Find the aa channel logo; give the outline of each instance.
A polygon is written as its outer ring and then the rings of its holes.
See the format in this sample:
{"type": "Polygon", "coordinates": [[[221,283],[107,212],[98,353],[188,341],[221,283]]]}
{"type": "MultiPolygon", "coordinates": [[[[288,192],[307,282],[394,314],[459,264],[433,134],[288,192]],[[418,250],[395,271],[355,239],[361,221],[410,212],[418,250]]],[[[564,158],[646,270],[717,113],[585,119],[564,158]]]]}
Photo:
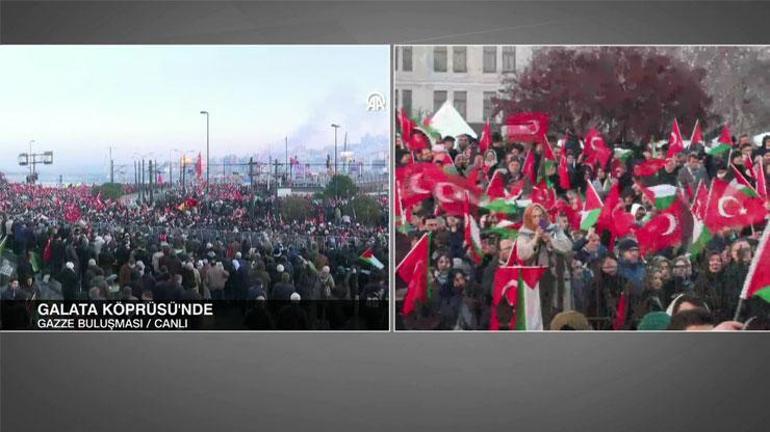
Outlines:
{"type": "Polygon", "coordinates": [[[384,111],[386,107],[385,98],[382,93],[378,92],[373,92],[368,95],[367,101],[367,111],[372,112],[380,112],[384,111]]]}

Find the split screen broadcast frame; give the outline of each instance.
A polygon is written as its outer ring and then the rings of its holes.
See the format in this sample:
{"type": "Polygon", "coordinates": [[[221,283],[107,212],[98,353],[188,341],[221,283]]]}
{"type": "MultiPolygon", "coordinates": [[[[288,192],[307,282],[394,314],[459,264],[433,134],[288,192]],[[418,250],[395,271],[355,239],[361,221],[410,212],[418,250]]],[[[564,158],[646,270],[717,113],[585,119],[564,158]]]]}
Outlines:
{"type": "MultiPolygon", "coordinates": [[[[93,319],[74,329],[68,316],[84,315],[78,305],[36,308],[37,315],[58,317],[26,329],[143,330],[147,329],[364,331],[413,330],[602,330],[607,331],[766,328],[768,288],[765,218],[767,214],[766,176],[770,143],[762,124],[764,106],[748,105],[738,114],[717,113],[727,102],[718,98],[732,76],[718,66],[725,62],[745,62],[738,72],[749,88],[762,86],[754,68],[768,62],[768,47],[439,45],[396,45],[385,51],[391,94],[372,87],[349,100],[364,112],[386,114],[387,140],[360,152],[348,149],[347,125],[337,120],[321,120],[335,144],[324,160],[303,162],[302,149],[290,156],[288,136],[282,142],[285,155],[269,156],[267,165],[253,158],[231,162],[230,178],[241,165],[249,187],[281,181],[275,194],[286,203],[302,186],[293,187],[322,172],[362,177],[383,166],[368,159],[374,151],[386,155],[387,188],[348,197],[330,196],[334,211],[311,222],[330,231],[361,226],[353,201],[365,195],[388,203],[386,240],[360,243],[337,269],[304,256],[315,252],[286,245],[270,249],[243,248],[238,255],[197,244],[203,254],[179,258],[199,270],[197,257],[222,262],[232,273],[260,259],[280,278],[289,273],[287,264],[312,269],[312,277],[342,276],[346,292],[337,294],[338,283],[323,292],[300,291],[293,274],[280,302],[271,301],[266,289],[228,295],[231,301],[204,302],[208,311],[186,315],[189,321],[120,320],[145,311],[114,312],[114,304],[90,314],[93,319]],[[207,327],[206,316],[226,317],[222,326],[207,327]],[[646,114],[637,117],[628,114],[628,106],[646,114]]],[[[182,192],[174,208],[183,214],[202,212],[199,199],[209,193],[209,110],[206,106],[206,155],[177,150],[178,162],[169,155],[167,165],[171,188],[175,171],[182,192]]],[[[135,193],[142,202],[164,191],[157,171],[166,165],[151,158],[135,157],[135,193]]],[[[242,192],[227,189],[228,162],[222,158],[222,183],[214,189],[225,204],[242,192]]],[[[142,233],[173,240],[159,242],[159,249],[177,248],[181,232],[142,233]]],[[[74,205],[62,214],[75,228],[84,215],[74,205]]],[[[98,194],[87,199],[87,206],[107,206],[98,194]]],[[[240,204],[231,210],[243,216],[254,208],[240,204]]],[[[199,301],[197,297],[172,294],[172,300],[199,301]]],[[[15,193],[34,193],[21,186],[15,193]]],[[[384,221],[363,223],[385,226],[384,221]]]]}

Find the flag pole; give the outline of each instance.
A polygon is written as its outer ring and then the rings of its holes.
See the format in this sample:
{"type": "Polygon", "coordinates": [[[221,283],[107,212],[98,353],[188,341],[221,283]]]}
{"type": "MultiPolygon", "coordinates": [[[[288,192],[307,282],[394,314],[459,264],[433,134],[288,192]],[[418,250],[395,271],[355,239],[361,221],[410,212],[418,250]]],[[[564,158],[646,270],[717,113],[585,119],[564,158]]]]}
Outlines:
{"type": "Polygon", "coordinates": [[[742,299],[744,298],[739,298],[739,302],[736,309],[733,319],[733,321],[738,321],[739,319],[740,313],[742,309],[744,300],[742,299]]]}

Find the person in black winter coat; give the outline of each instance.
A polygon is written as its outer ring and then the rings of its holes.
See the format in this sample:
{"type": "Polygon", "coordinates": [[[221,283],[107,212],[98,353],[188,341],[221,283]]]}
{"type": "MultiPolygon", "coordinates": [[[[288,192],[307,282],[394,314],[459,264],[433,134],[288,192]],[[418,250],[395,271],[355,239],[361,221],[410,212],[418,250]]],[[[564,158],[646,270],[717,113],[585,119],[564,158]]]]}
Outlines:
{"type": "Polygon", "coordinates": [[[721,254],[719,251],[712,251],[707,255],[707,259],[704,266],[694,284],[694,294],[699,298],[704,301],[706,305],[713,313],[718,320],[723,321],[728,319],[732,319],[732,316],[726,317],[730,312],[725,313],[722,303],[722,294],[725,290],[726,283],[721,254]]]}
{"type": "Polygon", "coordinates": [[[282,272],[280,275],[280,282],[274,285],[272,295],[272,300],[284,301],[288,301],[295,290],[294,286],[290,284],[290,277],[288,273],[282,272]]]}
{"type": "Polygon", "coordinates": [[[79,282],[76,270],[74,264],[71,262],[67,262],[64,269],[59,274],[56,278],[61,285],[62,289],[62,295],[64,300],[75,300],[77,296],[77,290],[79,282]]]}

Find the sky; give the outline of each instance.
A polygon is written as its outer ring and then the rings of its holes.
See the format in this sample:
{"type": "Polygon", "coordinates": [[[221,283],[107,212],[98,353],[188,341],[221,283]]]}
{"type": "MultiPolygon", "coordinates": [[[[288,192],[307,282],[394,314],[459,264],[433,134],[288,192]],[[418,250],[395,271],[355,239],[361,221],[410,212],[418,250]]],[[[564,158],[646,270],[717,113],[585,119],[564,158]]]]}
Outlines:
{"type": "Polygon", "coordinates": [[[205,156],[206,122],[200,111],[209,110],[211,156],[258,154],[284,155],[284,137],[289,137],[289,153],[311,152],[334,143],[331,123],[340,124],[340,144],[345,131],[351,144],[365,135],[389,137],[389,111],[373,112],[367,110],[367,97],[373,92],[390,95],[389,46],[172,46],[0,46],[0,149],[14,157],[0,157],[0,171],[19,171],[16,155],[29,150],[29,142],[34,139],[33,152],[53,151],[56,171],[104,168],[110,145],[116,162],[128,163],[141,156],[167,160],[175,148],[196,155],[201,150],[205,156]]]}

